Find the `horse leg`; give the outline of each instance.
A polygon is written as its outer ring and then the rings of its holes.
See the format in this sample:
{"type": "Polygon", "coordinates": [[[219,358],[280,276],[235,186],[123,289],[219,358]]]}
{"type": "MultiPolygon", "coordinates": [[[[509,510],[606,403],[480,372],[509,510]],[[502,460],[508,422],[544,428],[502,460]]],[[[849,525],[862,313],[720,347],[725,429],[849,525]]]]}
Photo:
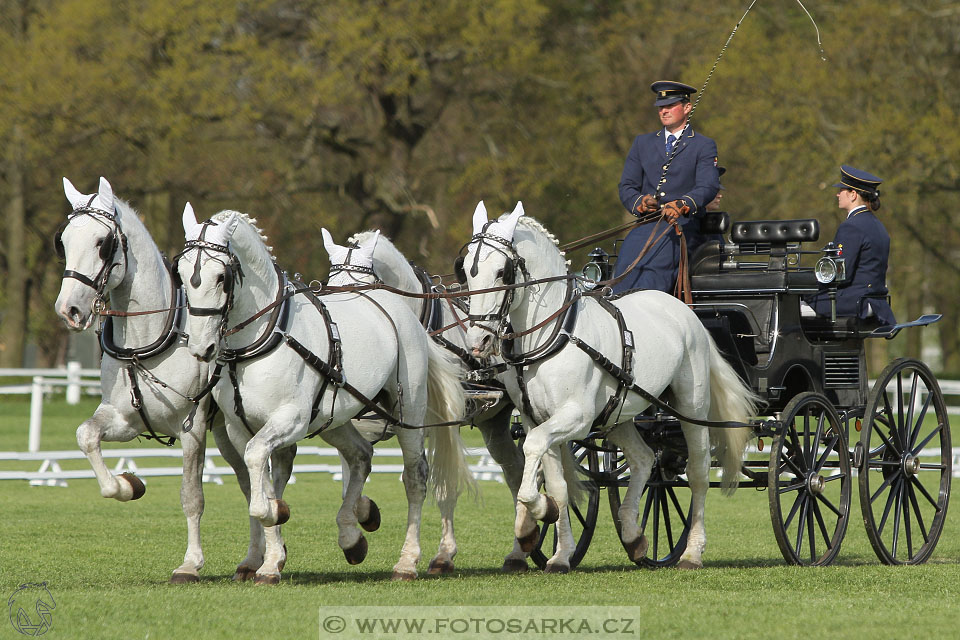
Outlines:
{"type": "MultiPolygon", "coordinates": [[[[507,405],[490,419],[476,422],[488,451],[496,463],[501,467],[505,482],[511,493],[515,504],[522,477],[524,462],[522,450],[517,446],[510,432],[511,408],[507,405]]],[[[528,570],[527,558],[528,553],[523,551],[518,541],[514,538],[512,551],[505,557],[502,567],[503,572],[519,572],[528,570]]]]}
{"type": "Polygon", "coordinates": [[[372,445],[348,422],[336,428],[323,431],[320,436],[327,442],[338,449],[345,468],[342,496],[342,503],[336,517],[338,529],[338,544],[349,564],[358,564],[364,560],[367,552],[367,542],[357,525],[361,522],[361,514],[364,522],[369,522],[373,519],[372,510],[379,512],[372,500],[362,501],[362,491],[371,469],[372,445]],[[367,513],[358,514],[361,509],[367,513]]]}
{"type": "Polygon", "coordinates": [[[704,520],[705,498],[709,486],[710,454],[709,432],[706,427],[681,423],[688,450],[686,473],[691,492],[691,505],[689,517],[690,527],[686,549],[681,556],[677,566],[682,569],[702,569],[702,554],[705,549],[706,543],[704,520]]]}
{"type": "Polygon", "coordinates": [[[621,539],[631,561],[637,562],[646,555],[648,544],[647,538],[639,528],[639,505],[642,493],[649,478],[654,460],[654,453],[642,439],[631,421],[619,424],[610,433],[608,438],[624,452],[630,471],[630,480],[617,515],[621,524],[620,533],[621,539]]]}
{"type": "Polygon", "coordinates": [[[568,573],[570,569],[570,557],[574,554],[576,543],[572,534],[567,507],[569,498],[566,481],[563,474],[561,447],[565,445],[561,445],[550,448],[541,460],[544,473],[544,487],[546,492],[555,499],[558,510],[558,517],[556,522],[557,548],[553,556],[548,560],[544,572],[549,573],[568,573]]]}
{"type": "Polygon", "coordinates": [[[204,499],[202,483],[202,474],[205,455],[206,431],[205,417],[202,412],[198,412],[193,431],[181,433],[181,443],[183,451],[183,476],[181,488],[181,505],[187,521],[188,543],[183,562],[173,573],[170,582],[175,583],[195,582],[199,580],[199,570],[204,566],[204,560],[199,527],[204,507],[204,499]]]}
{"type": "Polygon", "coordinates": [[[543,495],[538,491],[537,474],[540,461],[550,448],[567,441],[583,431],[586,421],[583,409],[568,403],[562,407],[543,423],[529,430],[524,445],[524,454],[525,462],[523,476],[518,494],[518,504],[525,506],[526,512],[518,508],[515,533],[525,550],[531,550],[536,539],[525,545],[524,540],[529,540],[536,532],[536,526],[530,527],[530,519],[541,520],[548,523],[555,522],[559,516],[559,509],[554,498],[543,495]]]}
{"type": "MultiPolygon", "coordinates": [[[[249,475],[238,445],[246,442],[235,442],[230,438],[224,425],[220,424],[213,429],[214,437],[221,455],[228,463],[234,471],[239,485],[249,506],[250,498],[250,482],[249,475]]],[[[254,578],[257,570],[262,564],[265,544],[264,535],[264,528],[256,518],[249,517],[250,536],[246,555],[237,566],[233,581],[246,581],[254,578]]]]}
{"type": "Polygon", "coordinates": [[[437,553],[428,566],[428,574],[433,575],[451,573],[454,568],[453,560],[457,553],[454,523],[454,513],[462,489],[461,482],[468,477],[472,482],[472,473],[466,463],[463,444],[458,427],[434,427],[429,429],[430,442],[429,465],[436,499],[441,516],[441,539],[437,553]]]}
{"type": "Polygon", "coordinates": [[[402,429],[397,436],[403,455],[404,467],[402,478],[408,503],[408,514],[405,540],[401,550],[400,558],[394,567],[392,576],[394,580],[414,580],[417,576],[416,566],[420,558],[420,525],[422,517],[422,509],[426,494],[426,486],[428,467],[424,452],[424,435],[421,429],[402,429]]]}
{"type": "Polygon", "coordinates": [[[108,498],[113,498],[122,502],[139,499],[145,493],[145,486],[140,480],[131,474],[124,474],[118,477],[109,470],[103,460],[101,449],[101,441],[119,441],[123,442],[131,440],[139,434],[138,429],[132,426],[112,405],[100,404],[92,417],[82,423],[78,428],[76,434],[78,445],[89,461],[99,485],[101,496],[108,498]]]}

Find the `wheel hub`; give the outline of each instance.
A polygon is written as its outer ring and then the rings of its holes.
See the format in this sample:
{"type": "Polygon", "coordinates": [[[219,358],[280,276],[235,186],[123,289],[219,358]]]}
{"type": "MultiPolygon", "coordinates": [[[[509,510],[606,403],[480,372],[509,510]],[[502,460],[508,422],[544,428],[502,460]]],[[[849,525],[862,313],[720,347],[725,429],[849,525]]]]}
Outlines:
{"type": "Polygon", "coordinates": [[[807,489],[811,494],[818,495],[822,494],[825,486],[825,481],[823,477],[815,472],[811,472],[808,476],[806,481],[807,489]]]}
{"type": "Polygon", "coordinates": [[[908,454],[904,456],[902,464],[904,472],[907,476],[914,476],[918,474],[920,470],[920,461],[918,457],[908,454]]]}

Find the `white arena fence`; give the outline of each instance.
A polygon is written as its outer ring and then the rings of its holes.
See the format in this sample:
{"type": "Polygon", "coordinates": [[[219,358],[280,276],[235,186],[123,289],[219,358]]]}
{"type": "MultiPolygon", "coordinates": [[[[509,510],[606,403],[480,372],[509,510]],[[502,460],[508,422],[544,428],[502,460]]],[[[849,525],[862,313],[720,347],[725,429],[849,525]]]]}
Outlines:
{"type": "MultiPolygon", "coordinates": [[[[91,469],[63,470],[60,461],[86,459],[79,450],[63,451],[40,451],[44,398],[64,389],[68,404],[77,404],[83,393],[100,396],[99,369],[82,369],[78,363],[72,362],[64,369],[20,369],[0,368],[0,377],[31,377],[31,384],[0,385],[0,394],[30,394],[31,408],[28,429],[28,450],[24,452],[0,452],[0,480],[27,480],[33,485],[66,486],[66,480],[95,478],[91,469]],[[4,470],[3,462],[40,462],[38,471],[4,470]]],[[[115,473],[133,472],[142,478],[182,475],[182,466],[142,466],[137,463],[150,459],[183,458],[179,447],[163,448],[148,446],[143,448],[103,449],[104,459],[116,459],[115,473]]],[[[336,480],[342,479],[338,453],[334,448],[299,446],[293,474],[314,472],[329,473],[336,480]],[[321,462],[302,463],[305,458],[317,457],[321,462]]],[[[483,447],[467,449],[469,467],[477,479],[504,482],[502,472],[483,447]]],[[[216,448],[207,448],[203,481],[222,484],[222,476],[234,473],[228,465],[218,466],[213,459],[220,456],[216,448]]],[[[388,464],[377,461],[386,458],[401,458],[401,450],[376,447],[372,473],[402,473],[403,463],[388,464]]],[[[960,380],[939,380],[940,387],[948,402],[948,415],[960,415],[960,404],[950,404],[951,399],[960,397],[960,380]]],[[[960,478],[960,446],[953,448],[953,475],[960,478]]],[[[748,452],[759,453],[753,445],[748,452]]],[[[290,481],[295,483],[295,474],[290,481]]]]}

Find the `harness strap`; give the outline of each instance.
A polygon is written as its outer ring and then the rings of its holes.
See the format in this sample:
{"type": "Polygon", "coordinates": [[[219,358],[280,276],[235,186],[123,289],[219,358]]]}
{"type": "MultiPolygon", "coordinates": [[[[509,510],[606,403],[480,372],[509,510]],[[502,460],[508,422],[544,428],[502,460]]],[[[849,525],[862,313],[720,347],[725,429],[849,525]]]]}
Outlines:
{"type": "Polygon", "coordinates": [[[237,361],[233,360],[228,363],[228,373],[234,392],[234,411],[241,420],[243,424],[252,437],[256,434],[248,423],[243,405],[236,373],[237,361]]]}
{"type": "MultiPolygon", "coordinates": [[[[342,345],[338,329],[331,317],[327,308],[312,291],[305,293],[306,297],[317,309],[323,318],[328,338],[328,360],[332,365],[333,369],[343,378],[342,354],[342,345]]],[[[330,376],[323,376],[323,382],[315,397],[312,407],[310,423],[312,423],[320,411],[322,399],[331,380],[330,376]]],[[[339,384],[335,384],[331,407],[330,416],[322,425],[307,436],[308,439],[317,436],[330,426],[333,419],[337,394],[340,388],[339,384]]]]}
{"type": "Polygon", "coordinates": [[[174,436],[169,436],[165,439],[157,434],[153,428],[143,408],[143,398],[139,386],[135,367],[133,363],[126,365],[125,369],[131,388],[131,404],[138,414],[149,432],[148,434],[142,434],[143,438],[154,440],[168,447],[173,446],[176,440],[174,436]]]}
{"type": "Polygon", "coordinates": [[[632,377],[625,373],[623,369],[613,363],[598,351],[575,336],[571,336],[570,341],[583,351],[603,369],[627,386],[629,390],[639,395],[649,402],[665,412],[683,422],[713,428],[742,428],[750,425],[733,421],[714,421],[691,418],[678,413],[674,408],[635,384],[632,377]]]}
{"type": "Polygon", "coordinates": [[[172,265],[164,257],[164,265],[171,277],[171,298],[173,307],[169,308],[165,326],[159,338],[151,344],[143,347],[126,348],[117,346],[113,341],[112,316],[126,316],[137,315],[141,312],[112,312],[104,311],[100,314],[108,316],[104,321],[98,332],[100,345],[103,352],[115,359],[127,361],[136,358],[142,360],[158,355],[164,352],[176,342],[183,328],[183,311],[184,305],[182,289],[177,287],[173,277],[172,265]]]}
{"type": "Polygon", "coordinates": [[[611,395],[601,412],[594,421],[592,426],[595,428],[606,424],[618,406],[622,408],[626,398],[627,388],[627,380],[632,382],[633,358],[634,346],[632,332],[627,328],[621,310],[604,298],[598,298],[601,307],[613,316],[617,321],[621,337],[622,353],[622,359],[621,370],[625,376],[617,378],[618,384],[616,391],[611,395]]]}

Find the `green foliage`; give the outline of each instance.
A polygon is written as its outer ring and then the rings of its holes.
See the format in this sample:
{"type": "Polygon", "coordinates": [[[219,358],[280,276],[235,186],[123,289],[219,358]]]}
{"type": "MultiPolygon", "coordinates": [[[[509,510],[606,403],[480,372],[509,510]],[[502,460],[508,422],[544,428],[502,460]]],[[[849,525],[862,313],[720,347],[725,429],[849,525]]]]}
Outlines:
{"type": "MultiPolygon", "coordinates": [[[[178,215],[189,198],[203,218],[225,207],[257,215],[285,268],[321,278],[328,263],[315,238],[323,225],[341,239],[363,228],[381,227],[410,258],[442,274],[469,233],[470,211],[483,198],[491,210],[510,210],[518,199],[566,242],[614,225],[626,216],[615,195],[622,163],[634,135],[658,127],[648,87],[652,80],[675,77],[700,88],[746,7],[735,3],[620,1],[385,2],[377,0],[284,0],[262,5],[223,0],[152,3],[139,0],[8,0],[2,3],[0,138],[8,142],[14,122],[24,129],[29,231],[28,268],[37,287],[31,296],[30,329],[48,360],[54,360],[64,338],[50,311],[59,283],[59,268],[49,262],[49,241],[64,212],[60,176],[90,191],[103,174],[141,213],[163,249],[174,253],[180,245],[178,215]]],[[[956,215],[960,186],[957,65],[960,10],[943,0],[806,4],[819,28],[823,58],[813,22],[793,0],[763,0],[747,16],[715,69],[693,116],[696,127],[717,140],[726,189],[724,202],[736,218],[819,217],[825,242],[839,223],[831,188],[841,162],[863,167],[885,178],[882,217],[895,240],[890,283],[899,316],[932,306],[956,317],[960,301],[939,295],[960,285],[956,215]]],[[[955,324],[940,331],[950,366],[960,367],[960,342],[955,324]]],[[[10,188],[1,172],[0,196],[10,188]]],[[[7,272],[0,243],[0,275],[7,272]]]]}

